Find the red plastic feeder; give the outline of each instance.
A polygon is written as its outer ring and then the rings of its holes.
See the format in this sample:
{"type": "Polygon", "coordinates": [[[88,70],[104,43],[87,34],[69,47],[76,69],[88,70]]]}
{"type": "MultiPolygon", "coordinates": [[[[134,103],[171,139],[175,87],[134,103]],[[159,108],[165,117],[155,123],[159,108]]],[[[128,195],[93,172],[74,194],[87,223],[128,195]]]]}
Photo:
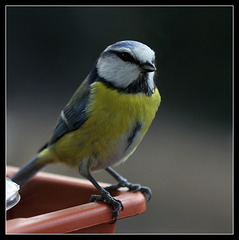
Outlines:
{"type": "MultiPolygon", "coordinates": [[[[76,178],[40,172],[35,176],[24,186],[20,190],[21,199],[19,203],[7,212],[6,234],[47,234],[52,233],[56,234],[69,233],[115,233],[115,228],[117,223],[113,224],[108,224],[113,220],[112,213],[112,208],[103,202],[93,202],[89,203],[90,195],[99,193],[89,181],[76,178]]],[[[134,193],[127,191],[115,191],[112,195],[123,202],[124,210],[119,213],[119,219],[121,219],[140,214],[146,210],[145,198],[141,192],[134,193]]],[[[7,177],[12,176],[19,168],[7,166],[7,177]]],[[[111,184],[99,183],[104,187],[111,184]]]]}

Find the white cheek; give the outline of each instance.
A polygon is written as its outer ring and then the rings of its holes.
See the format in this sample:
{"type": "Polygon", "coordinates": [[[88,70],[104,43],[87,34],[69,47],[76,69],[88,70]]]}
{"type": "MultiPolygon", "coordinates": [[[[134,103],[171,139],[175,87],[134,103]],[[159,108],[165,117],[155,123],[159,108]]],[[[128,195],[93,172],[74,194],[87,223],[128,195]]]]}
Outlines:
{"type": "Polygon", "coordinates": [[[111,82],[116,86],[125,88],[137,78],[139,74],[139,69],[136,65],[129,63],[124,62],[121,60],[109,58],[104,60],[100,59],[98,60],[97,67],[99,76],[110,82],[111,82]]]}
{"type": "Polygon", "coordinates": [[[154,74],[156,73],[152,72],[149,72],[148,74],[148,78],[147,82],[148,80],[148,85],[150,90],[153,90],[154,86],[154,74]]]}
{"type": "Polygon", "coordinates": [[[137,58],[143,62],[147,59],[151,61],[153,60],[154,56],[155,55],[153,50],[152,50],[148,47],[145,45],[141,47],[134,48],[134,55],[138,57],[137,58]]]}

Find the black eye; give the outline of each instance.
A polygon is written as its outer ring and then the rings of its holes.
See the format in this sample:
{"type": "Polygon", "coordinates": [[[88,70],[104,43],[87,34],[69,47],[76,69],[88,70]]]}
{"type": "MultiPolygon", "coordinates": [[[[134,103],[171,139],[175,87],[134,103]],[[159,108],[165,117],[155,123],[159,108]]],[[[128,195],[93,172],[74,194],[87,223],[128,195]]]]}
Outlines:
{"type": "Polygon", "coordinates": [[[126,52],[122,52],[117,55],[124,61],[130,62],[134,62],[134,58],[128,53],[126,52]]]}

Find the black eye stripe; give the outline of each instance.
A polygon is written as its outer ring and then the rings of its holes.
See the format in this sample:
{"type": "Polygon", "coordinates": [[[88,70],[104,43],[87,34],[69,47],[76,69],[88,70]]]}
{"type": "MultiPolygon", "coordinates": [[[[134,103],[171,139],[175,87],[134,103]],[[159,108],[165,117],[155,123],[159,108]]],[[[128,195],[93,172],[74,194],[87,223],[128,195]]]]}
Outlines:
{"type": "Polygon", "coordinates": [[[117,55],[118,56],[124,61],[130,62],[134,62],[134,59],[129,53],[125,52],[118,52],[117,55]]]}
{"type": "Polygon", "coordinates": [[[135,59],[134,58],[130,53],[126,52],[121,52],[113,50],[110,50],[107,52],[112,53],[116,55],[121,59],[126,62],[130,62],[138,65],[140,64],[139,61],[138,61],[135,59]]]}

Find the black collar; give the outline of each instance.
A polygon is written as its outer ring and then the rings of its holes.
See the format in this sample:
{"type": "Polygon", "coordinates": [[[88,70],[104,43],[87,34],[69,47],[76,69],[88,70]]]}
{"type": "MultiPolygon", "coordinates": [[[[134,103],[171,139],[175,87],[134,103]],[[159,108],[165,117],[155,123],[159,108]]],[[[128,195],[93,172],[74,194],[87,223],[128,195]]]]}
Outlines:
{"type": "Polygon", "coordinates": [[[91,84],[96,81],[101,82],[106,86],[109,88],[117,90],[118,92],[132,94],[139,93],[143,93],[149,96],[153,95],[154,89],[151,90],[148,85],[148,73],[141,73],[136,80],[134,80],[131,84],[126,87],[125,88],[116,86],[112,83],[108,81],[104,78],[100,77],[97,70],[96,63],[89,75],[89,84],[91,84]]]}

